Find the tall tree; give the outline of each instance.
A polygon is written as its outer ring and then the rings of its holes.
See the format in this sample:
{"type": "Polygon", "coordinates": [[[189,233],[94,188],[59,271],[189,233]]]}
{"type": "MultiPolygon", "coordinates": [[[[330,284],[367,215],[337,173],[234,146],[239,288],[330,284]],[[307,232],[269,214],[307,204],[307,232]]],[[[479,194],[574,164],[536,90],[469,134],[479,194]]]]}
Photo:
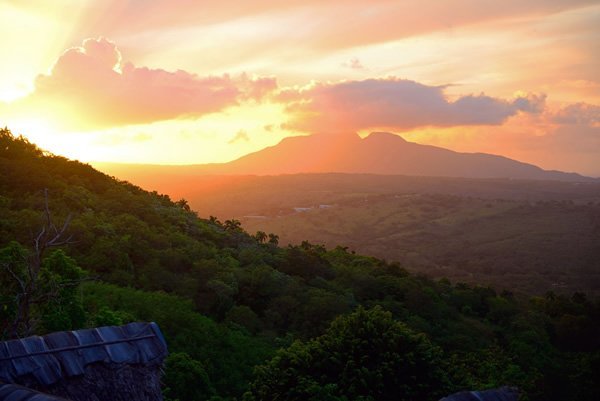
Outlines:
{"type": "MultiPolygon", "coordinates": [[[[43,217],[41,227],[34,238],[31,250],[27,251],[16,242],[3,249],[0,266],[3,272],[3,282],[10,286],[12,293],[12,299],[10,303],[12,321],[5,330],[9,337],[27,336],[33,334],[35,323],[32,314],[35,304],[42,302],[48,294],[43,295],[44,291],[40,287],[41,283],[46,285],[49,281],[40,279],[43,275],[43,258],[49,249],[58,247],[71,243],[71,237],[66,233],[71,220],[70,214],[61,225],[57,226],[54,222],[49,208],[48,195],[48,190],[44,188],[44,202],[43,217]]],[[[61,283],[59,279],[54,283],[58,286],[63,286],[67,283],[61,283]]],[[[51,290],[47,286],[46,290],[51,290]]]]}
{"type": "Polygon", "coordinates": [[[333,400],[414,401],[435,399],[448,391],[446,374],[441,363],[441,350],[430,343],[423,334],[418,334],[393,319],[391,314],[378,307],[368,310],[361,307],[350,315],[338,317],[323,335],[305,343],[297,341],[288,348],[281,350],[268,364],[256,368],[256,379],[245,396],[245,400],[333,400]]]}

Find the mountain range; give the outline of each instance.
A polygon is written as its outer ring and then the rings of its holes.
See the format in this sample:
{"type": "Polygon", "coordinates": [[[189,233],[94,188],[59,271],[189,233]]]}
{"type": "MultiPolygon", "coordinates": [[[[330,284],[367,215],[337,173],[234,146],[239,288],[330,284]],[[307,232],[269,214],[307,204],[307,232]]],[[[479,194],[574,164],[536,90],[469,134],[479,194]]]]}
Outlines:
{"type": "Polygon", "coordinates": [[[399,135],[385,132],[374,132],[363,139],[356,134],[316,134],[308,136],[289,137],[274,145],[227,163],[220,163],[184,166],[124,165],[101,163],[94,164],[102,170],[121,177],[124,169],[133,174],[140,173],[153,174],[157,173],[193,175],[198,174],[231,175],[267,175],[309,173],[365,173],[369,174],[478,178],[505,178],[535,180],[580,181],[589,181],[594,179],[574,173],[544,170],[534,165],[517,161],[501,156],[483,153],[462,153],[439,147],[408,142],[399,135]]]}

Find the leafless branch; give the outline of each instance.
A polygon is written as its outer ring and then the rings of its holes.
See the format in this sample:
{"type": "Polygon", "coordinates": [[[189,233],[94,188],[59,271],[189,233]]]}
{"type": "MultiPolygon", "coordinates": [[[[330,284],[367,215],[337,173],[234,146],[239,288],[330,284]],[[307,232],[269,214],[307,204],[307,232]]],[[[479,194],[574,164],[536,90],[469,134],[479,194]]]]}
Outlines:
{"type": "Polygon", "coordinates": [[[9,263],[3,263],[2,265],[5,270],[9,272],[9,273],[15,280],[19,285],[23,293],[26,292],[26,286],[23,280],[20,278],[18,276],[11,268],[9,263]]]}
{"type": "Polygon", "coordinates": [[[48,193],[48,189],[44,187],[44,207],[46,220],[46,224],[47,228],[52,226],[51,218],[51,214],[49,208],[48,193]]]}
{"type": "MultiPolygon", "coordinates": [[[[4,267],[19,284],[21,293],[17,295],[17,311],[12,326],[12,336],[17,338],[21,331],[27,336],[35,326],[34,318],[31,314],[32,305],[44,300],[37,295],[38,285],[38,280],[41,269],[43,256],[45,252],[48,248],[61,246],[73,243],[72,236],[65,237],[73,216],[69,214],[59,230],[53,222],[49,204],[48,190],[46,187],[43,192],[44,200],[43,212],[44,216],[43,224],[37,235],[33,240],[33,251],[29,256],[25,258],[25,263],[27,274],[26,278],[19,277],[8,265],[4,267]]],[[[74,280],[58,284],[42,297],[45,298],[57,295],[61,287],[75,286],[79,283],[74,280]]]]}
{"type": "Polygon", "coordinates": [[[48,247],[54,246],[58,246],[58,244],[67,244],[71,237],[63,241],[59,241],[64,234],[70,224],[72,217],[70,213],[65,220],[65,221],[60,231],[58,231],[54,225],[52,226],[55,232],[55,236],[50,240],[46,243],[48,247]]]}

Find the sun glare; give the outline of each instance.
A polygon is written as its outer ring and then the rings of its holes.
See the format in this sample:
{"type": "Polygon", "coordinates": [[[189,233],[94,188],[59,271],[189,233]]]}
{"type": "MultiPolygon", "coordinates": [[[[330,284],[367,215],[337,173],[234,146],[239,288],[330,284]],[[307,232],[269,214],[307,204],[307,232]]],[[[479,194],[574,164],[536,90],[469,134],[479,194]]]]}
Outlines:
{"type": "Polygon", "coordinates": [[[95,159],[97,149],[93,146],[89,146],[89,142],[86,138],[86,134],[76,133],[64,134],[54,127],[52,123],[42,119],[24,119],[11,121],[10,128],[14,135],[21,135],[41,148],[52,153],[74,159],[85,161],[89,161],[95,159]]]}
{"type": "Polygon", "coordinates": [[[0,102],[4,102],[8,103],[13,102],[22,97],[26,96],[31,90],[23,88],[13,87],[9,87],[7,88],[3,88],[0,92],[0,102]]]}

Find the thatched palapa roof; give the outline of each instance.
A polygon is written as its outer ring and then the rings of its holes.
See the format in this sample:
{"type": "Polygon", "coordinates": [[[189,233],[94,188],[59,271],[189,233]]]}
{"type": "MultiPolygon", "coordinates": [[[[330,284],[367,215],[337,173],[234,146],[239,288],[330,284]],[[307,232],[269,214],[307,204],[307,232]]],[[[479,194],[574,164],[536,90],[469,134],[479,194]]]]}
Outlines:
{"type": "Polygon", "coordinates": [[[519,393],[517,389],[510,387],[500,387],[502,388],[480,391],[465,391],[453,394],[442,399],[439,401],[517,401],[519,397],[519,393]]]}
{"type": "Polygon", "coordinates": [[[41,393],[22,386],[11,384],[0,384],[0,400],[21,401],[68,401],[63,398],[41,393]]]}
{"type": "MultiPolygon", "coordinates": [[[[123,326],[111,326],[53,333],[43,336],[34,336],[22,339],[0,342],[0,383],[18,384],[47,393],[61,396],[76,401],[161,400],[160,387],[160,369],[167,354],[167,345],[156,323],[131,323],[123,326]]],[[[9,398],[16,401],[30,398],[9,398]]],[[[8,399],[0,396],[0,401],[8,399]]]]}

